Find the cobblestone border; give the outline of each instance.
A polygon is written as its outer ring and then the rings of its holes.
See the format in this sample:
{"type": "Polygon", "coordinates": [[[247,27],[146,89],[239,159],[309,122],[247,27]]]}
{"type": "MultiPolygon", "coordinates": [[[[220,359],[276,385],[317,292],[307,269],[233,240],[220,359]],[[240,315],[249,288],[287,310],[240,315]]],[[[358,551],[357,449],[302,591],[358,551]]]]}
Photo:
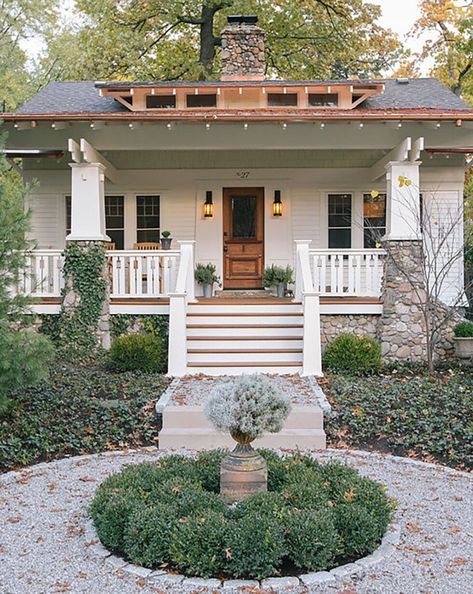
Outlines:
{"type": "Polygon", "coordinates": [[[120,557],[110,553],[100,542],[92,522],[89,518],[85,526],[84,536],[88,552],[114,570],[119,570],[133,578],[141,578],[154,585],[163,586],[180,584],[183,588],[190,589],[201,588],[210,591],[217,588],[222,588],[224,592],[241,592],[253,587],[265,592],[277,592],[289,588],[296,588],[300,586],[307,586],[333,584],[346,579],[359,578],[363,577],[367,571],[388,558],[400,542],[401,532],[400,525],[394,522],[389,526],[378,548],[372,554],[352,563],[337,567],[329,571],[320,571],[297,576],[275,577],[265,579],[261,581],[253,580],[232,580],[206,579],[195,577],[190,577],[161,570],[153,570],[129,563],[120,557]]]}

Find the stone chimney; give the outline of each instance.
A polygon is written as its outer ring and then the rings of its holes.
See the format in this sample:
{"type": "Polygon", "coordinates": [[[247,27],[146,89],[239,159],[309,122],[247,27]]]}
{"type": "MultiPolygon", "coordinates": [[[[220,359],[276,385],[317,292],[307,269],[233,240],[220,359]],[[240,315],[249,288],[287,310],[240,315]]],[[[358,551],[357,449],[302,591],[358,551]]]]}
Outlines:
{"type": "Polygon", "coordinates": [[[265,57],[264,42],[265,34],[264,30],[257,26],[258,16],[228,16],[229,25],[222,31],[221,76],[221,81],[249,81],[253,80],[258,81],[265,79],[265,57]]]}

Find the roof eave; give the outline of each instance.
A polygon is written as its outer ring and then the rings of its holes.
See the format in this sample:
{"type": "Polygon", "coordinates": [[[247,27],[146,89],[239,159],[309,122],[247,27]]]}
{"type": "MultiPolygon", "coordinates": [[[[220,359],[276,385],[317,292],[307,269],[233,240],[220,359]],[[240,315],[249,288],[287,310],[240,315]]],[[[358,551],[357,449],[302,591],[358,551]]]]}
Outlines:
{"type": "Polygon", "coordinates": [[[148,121],[197,122],[245,122],[249,121],[262,122],[287,122],[291,121],[300,122],[321,121],[325,120],[336,121],[358,121],[362,120],[375,121],[391,120],[406,121],[453,121],[458,120],[473,121],[473,110],[410,110],[362,110],[341,111],[337,110],[284,112],[280,111],[254,110],[253,112],[245,111],[187,111],[164,110],[158,113],[154,112],[97,112],[69,113],[65,112],[57,113],[6,113],[1,115],[1,119],[6,122],[35,121],[65,121],[78,122],[105,121],[129,121],[144,122],[148,121]]]}

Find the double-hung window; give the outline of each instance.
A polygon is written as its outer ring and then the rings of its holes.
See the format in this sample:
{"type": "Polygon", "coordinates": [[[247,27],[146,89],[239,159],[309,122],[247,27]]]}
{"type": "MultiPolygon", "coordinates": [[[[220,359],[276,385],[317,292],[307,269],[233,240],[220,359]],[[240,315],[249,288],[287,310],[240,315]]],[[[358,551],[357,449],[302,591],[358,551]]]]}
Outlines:
{"type": "Polygon", "coordinates": [[[363,208],[364,230],[364,248],[376,248],[379,243],[381,238],[386,234],[386,193],[380,193],[376,194],[368,193],[363,194],[363,208]]]}
{"type": "Polygon", "coordinates": [[[154,195],[150,195],[144,196],[140,195],[136,197],[136,213],[137,243],[156,243],[160,241],[160,196],[154,195]]]}
{"type": "Polygon", "coordinates": [[[328,247],[335,249],[351,248],[352,220],[352,194],[328,194],[328,247]]]}

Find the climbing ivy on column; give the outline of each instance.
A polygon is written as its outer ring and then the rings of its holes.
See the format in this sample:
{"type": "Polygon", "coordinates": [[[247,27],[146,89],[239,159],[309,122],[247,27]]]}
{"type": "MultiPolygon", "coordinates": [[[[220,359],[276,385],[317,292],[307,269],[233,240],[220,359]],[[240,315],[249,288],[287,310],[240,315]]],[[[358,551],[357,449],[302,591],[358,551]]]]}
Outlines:
{"type": "Polygon", "coordinates": [[[64,275],[66,283],[63,293],[60,327],[62,350],[68,355],[80,360],[92,359],[99,347],[98,331],[104,304],[107,298],[108,281],[106,275],[106,268],[107,258],[105,245],[99,242],[70,242],[64,252],[64,275]]]}

